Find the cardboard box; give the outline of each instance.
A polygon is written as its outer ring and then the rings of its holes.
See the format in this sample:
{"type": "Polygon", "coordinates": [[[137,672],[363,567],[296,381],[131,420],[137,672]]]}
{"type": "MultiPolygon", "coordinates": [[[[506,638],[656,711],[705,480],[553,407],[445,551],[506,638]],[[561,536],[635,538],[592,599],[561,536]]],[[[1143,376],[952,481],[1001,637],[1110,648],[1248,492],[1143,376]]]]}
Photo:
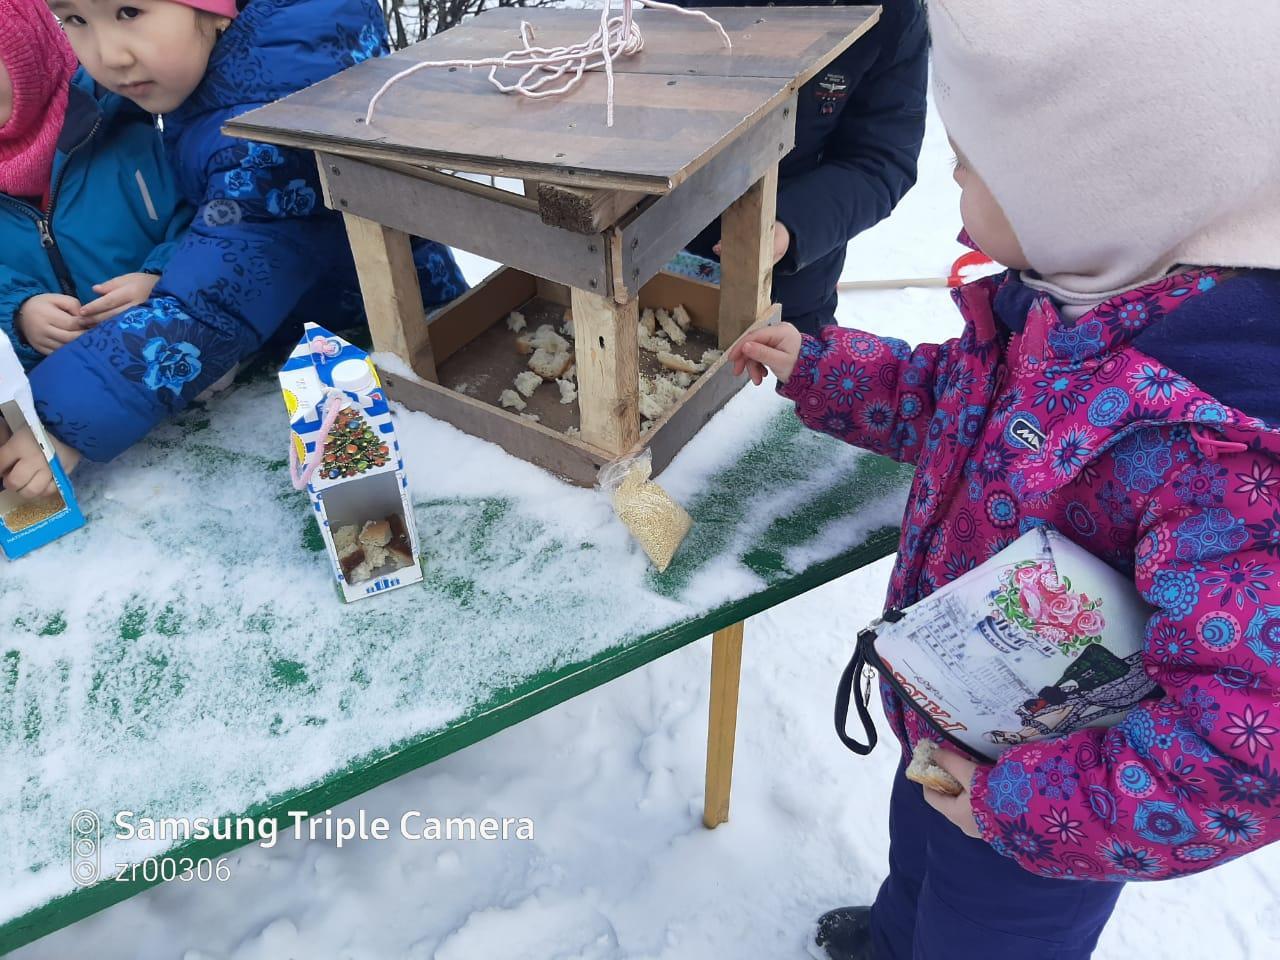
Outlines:
{"type": "Polygon", "coordinates": [[[0,334],[0,414],[11,433],[15,434],[24,429],[30,428],[49,463],[59,492],[43,500],[31,501],[0,487],[0,550],[12,561],[84,525],[84,519],[71,485],[36,414],[29,382],[8,338],[0,334]]]}
{"type": "Polygon", "coordinates": [[[304,335],[278,375],[290,419],[291,440],[299,467],[321,458],[306,487],[343,597],[348,602],[422,581],[418,536],[402,460],[385,393],[367,353],[325,329],[308,322],[304,335]],[[385,520],[399,516],[413,562],[396,568],[394,559],[375,569],[372,577],[351,582],[343,568],[351,566],[353,557],[335,543],[335,537],[344,527],[385,520]],[[342,407],[322,451],[318,449],[322,426],[334,403],[342,407]]]}

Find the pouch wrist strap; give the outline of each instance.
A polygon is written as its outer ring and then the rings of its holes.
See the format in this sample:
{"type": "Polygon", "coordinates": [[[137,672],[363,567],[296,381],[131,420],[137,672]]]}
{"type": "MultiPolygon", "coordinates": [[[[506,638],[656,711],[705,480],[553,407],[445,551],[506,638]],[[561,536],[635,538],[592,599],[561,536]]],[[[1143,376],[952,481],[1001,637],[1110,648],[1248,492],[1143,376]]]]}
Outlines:
{"type": "Polygon", "coordinates": [[[875,634],[870,631],[865,631],[859,636],[853,656],[844,670],[837,687],[834,717],[836,731],[840,739],[848,749],[859,755],[868,755],[878,743],[878,735],[868,708],[869,684],[865,687],[858,685],[867,664],[863,646],[867,633],[875,634]],[[846,732],[851,697],[854,703],[866,742],[862,743],[846,732]]]}

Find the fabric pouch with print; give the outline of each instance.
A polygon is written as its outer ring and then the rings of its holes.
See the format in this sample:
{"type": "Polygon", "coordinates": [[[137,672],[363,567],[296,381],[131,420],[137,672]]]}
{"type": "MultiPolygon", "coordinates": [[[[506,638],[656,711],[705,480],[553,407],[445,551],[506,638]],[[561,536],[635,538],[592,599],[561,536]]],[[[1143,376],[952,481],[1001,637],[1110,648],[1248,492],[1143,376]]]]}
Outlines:
{"type": "Polygon", "coordinates": [[[978,758],[993,759],[1010,746],[1117,723],[1131,707],[1159,690],[1143,669],[1142,652],[1146,623],[1152,612],[1129,579],[1050,527],[1036,527],[973,570],[903,610],[890,610],[859,634],[856,650],[839,683],[835,722],[842,741],[854,752],[868,754],[878,739],[868,709],[872,669],[877,670],[905,703],[925,717],[940,736],[978,758]],[[867,740],[860,743],[845,731],[852,698],[867,740]]]}

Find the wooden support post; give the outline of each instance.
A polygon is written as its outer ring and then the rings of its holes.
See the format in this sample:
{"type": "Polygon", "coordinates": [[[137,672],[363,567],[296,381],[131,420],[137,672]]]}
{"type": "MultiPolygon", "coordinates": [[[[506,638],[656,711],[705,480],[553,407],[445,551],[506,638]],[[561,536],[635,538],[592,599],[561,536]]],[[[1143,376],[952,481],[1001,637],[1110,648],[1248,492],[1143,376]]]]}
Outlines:
{"type": "Polygon", "coordinates": [[[614,454],[622,454],[639,440],[639,384],[638,301],[634,299],[619,305],[613,299],[575,288],[571,290],[582,441],[614,454]]]}
{"type": "Polygon", "coordinates": [[[728,820],[732,775],[744,624],[740,622],[713,634],[713,640],[707,760],[703,823],[706,828],[712,829],[728,820]]]}
{"type": "Polygon", "coordinates": [[[415,265],[408,234],[349,213],[344,218],[357,271],[375,351],[394,353],[422,379],[438,383],[438,378],[415,265]]]}
{"type": "Polygon", "coordinates": [[[721,221],[721,297],[719,315],[719,347],[725,350],[770,307],[773,259],[773,230],[776,214],[777,165],[775,164],[724,212],[721,221]]]}

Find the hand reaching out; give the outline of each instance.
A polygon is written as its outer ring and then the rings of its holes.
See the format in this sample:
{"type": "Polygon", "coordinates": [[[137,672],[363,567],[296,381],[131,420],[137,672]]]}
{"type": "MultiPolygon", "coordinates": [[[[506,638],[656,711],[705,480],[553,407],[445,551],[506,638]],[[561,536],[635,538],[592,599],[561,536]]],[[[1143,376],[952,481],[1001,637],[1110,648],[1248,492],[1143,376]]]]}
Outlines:
{"type": "Polygon", "coordinates": [[[145,273],[131,273],[116,277],[93,286],[94,292],[99,294],[99,298],[80,307],[80,314],[85,320],[86,327],[93,326],[118,315],[133,307],[146,302],[159,278],[157,275],[145,273]]]}
{"type": "Polygon", "coordinates": [[[802,342],[802,335],[796,327],[788,322],[764,327],[745,335],[729,349],[728,358],[732,362],[735,376],[746,372],[757,386],[763,381],[766,369],[774,374],[780,382],[787,382],[797,362],[802,342]]]}

